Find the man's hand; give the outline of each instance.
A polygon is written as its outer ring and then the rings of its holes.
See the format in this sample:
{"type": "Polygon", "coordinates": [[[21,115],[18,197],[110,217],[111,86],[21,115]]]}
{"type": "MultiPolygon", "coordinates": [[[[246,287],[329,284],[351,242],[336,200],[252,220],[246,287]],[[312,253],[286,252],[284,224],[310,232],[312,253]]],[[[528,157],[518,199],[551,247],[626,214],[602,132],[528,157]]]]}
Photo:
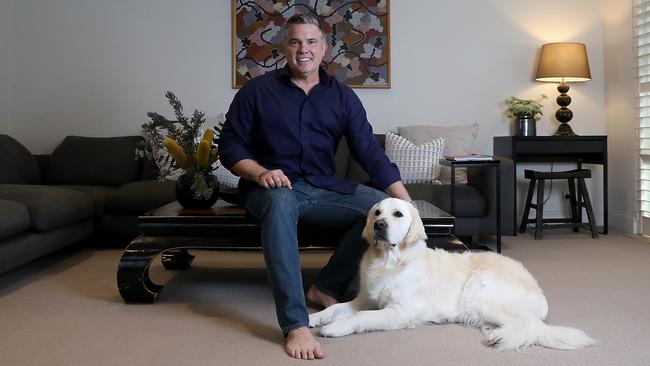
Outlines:
{"type": "Polygon", "coordinates": [[[396,181],[387,187],[386,192],[390,195],[395,198],[399,198],[408,202],[412,202],[412,200],[408,192],[401,181],[396,181]]]}
{"type": "Polygon", "coordinates": [[[257,183],[262,187],[267,189],[272,188],[287,187],[288,189],[292,189],[291,182],[287,176],[279,168],[274,170],[268,170],[261,173],[258,178],[257,183]]]}
{"type": "Polygon", "coordinates": [[[269,170],[267,169],[254,160],[250,159],[244,159],[234,164],[232,168],[232,172],[249,181],[255,182],[260,186],[267,189],[281,187],[287,187],[288,189],[292,189],[291,182],[281,169],[269,170]]]}

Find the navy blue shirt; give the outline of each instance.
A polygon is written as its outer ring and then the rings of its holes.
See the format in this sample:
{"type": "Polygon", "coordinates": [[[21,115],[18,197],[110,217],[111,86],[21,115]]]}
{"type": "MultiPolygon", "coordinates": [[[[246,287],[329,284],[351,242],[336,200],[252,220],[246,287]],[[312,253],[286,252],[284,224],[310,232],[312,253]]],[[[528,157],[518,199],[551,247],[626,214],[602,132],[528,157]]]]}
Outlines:
{"type": "MultiPolygon", "coordinates": [[[[383,190],[393,183],[401,179],[398,168],[387,157],[374,136],[361,102],[351,89],[320,69],[319,73],[320,81],[308,94],[291,82],[289,72],[286,67],[249,80],[236,94],[226,115],[226,120],[220,136],[221,163],[228,169],[243,159],[253,159],[268,170],[281,169],[292,182],[302,179],[315,186],[343,193],[353,193],[358,183],[335,178],[335,152],[342,137],[346,138],[352,155],[370,176],[371,185],[383,190]]],[[[258,184],[240,179],[240,185],[256,185],[258,184]]]]}

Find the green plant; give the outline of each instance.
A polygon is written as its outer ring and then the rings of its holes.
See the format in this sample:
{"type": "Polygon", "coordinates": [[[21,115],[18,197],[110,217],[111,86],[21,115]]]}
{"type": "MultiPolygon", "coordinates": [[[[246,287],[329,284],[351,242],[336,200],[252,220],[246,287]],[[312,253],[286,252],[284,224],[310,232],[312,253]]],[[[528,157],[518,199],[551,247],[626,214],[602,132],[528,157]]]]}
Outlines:
{"type": "Polygon", "coordinates": [[[542,109],[542,100],[548,99],[546,95],[542,94],[540,98],[536,100],[528,100],[520,99],[516,97],[512,96],[505,100],[507,116],[511,118],[513,117],[522,118],[533,118],[536,120],[540,120],[543,114],[542,109]]]}
{"type": "Polygon", "coordinates": [[[146,143],[135,150],[136,158],[152,159],[156,164],[159,170],[161,181],[171,177],[178,176],[178,172],[183,172],[192,178],[192,189],[196,198],[209,198],[212,193],[212,189],[205,180],[205,175],[216,169],[215,163],[219,157],[218,147],[215,143],[219,136],[222,124],[202,131],[202,126],[205,122],[205,113],[197,110],[189,118],[184,115],[181,102],[170,90],[165,95],[174,111],[176,120],[170,120],[154,111],[146,114],[152,121],[142,124],[142,131],[146,143]]]}

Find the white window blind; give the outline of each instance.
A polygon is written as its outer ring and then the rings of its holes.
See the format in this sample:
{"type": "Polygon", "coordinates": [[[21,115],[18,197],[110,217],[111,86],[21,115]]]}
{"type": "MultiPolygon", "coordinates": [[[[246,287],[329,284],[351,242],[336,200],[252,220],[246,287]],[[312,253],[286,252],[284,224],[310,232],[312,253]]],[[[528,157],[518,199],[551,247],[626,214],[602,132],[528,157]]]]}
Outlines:
{"type": "Polygon", "coordinates": [[[650,0],[635,0],[635,47],[638,65],[639,100],[638,111],[638,118],[639,153],[640,157],[638,187],[639,211],[642,218],[650,218],[650,0]]]}

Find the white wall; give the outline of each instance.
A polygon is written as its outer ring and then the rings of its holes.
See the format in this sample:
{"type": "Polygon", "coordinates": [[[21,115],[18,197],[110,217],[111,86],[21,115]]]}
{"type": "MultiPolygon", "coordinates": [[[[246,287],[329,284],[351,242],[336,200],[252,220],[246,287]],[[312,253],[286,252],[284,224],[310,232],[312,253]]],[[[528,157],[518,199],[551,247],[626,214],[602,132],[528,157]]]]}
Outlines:
{"type": "Polygon", "coordinates": [[[12,0],[0,0],[0,134],[9,134],[10,108],[11,77],[12,43],[12,0]]]}
{"type": "Polygon", "coordinates": [[[234,93],[229,86],[230,24],[229,1],[196,0],[192,1],[150,0],[139,1],[75,0],[21,0],[14,3],[14,74],[15,84],[13,109],[16,113],[12,122],[12,134],[34,152],[49,152],[68,134],[106,136],[138,133],[148,111],[166,112],[170,109],[164,97],[165,90],[173,90],[189,111],[199,108],[211,114],[223,111],[228,105],[234,93]]]}
{"type": "MultiPolygon", "coordinates": [[[[12,132],[32,150],[48,152],[69,133],[104,135],[137,133],[147,111],[167,111],[163,91],[171,89],[184,101],[186,109],[199,108],[213,114],[225,111],[235,91],[230,88],[231,46],[230,1],[193,0],[180,2],[168,0],[116,1],[86,0],[21,0],[14,4],[14,48],[15,110],[22,112],[14,118],[12,132]],[[49,134],[29,134],[34,126],[48,126],[49,134]]],[[[574,120],[571,124],[579,134],[604,133],[603,34],[600,6],[594,6],[594,0],[546,1],[543,5],[515,0],[500,0],[461,2],[391,1],[392,90],[358,90],[376,130],[384,131],[397,125],[418,123],[452,125],[478,122],[481,126],[479,150],[491,153],[491,136],[509,134],[512,122],[504,118],[502,101],[508,96],[535,97],[541,93],[556,96],[555,85],[531,81],[539,47],[545,42],[569,40],[584,42],[588,45],[593,81],[572,86],[574,120]],[[554,20],[559,7],[570,21],[554,20]]],[[[538,128],[540,134],[549,134],[557,128],[551,117],[556,106],[548,104],[547,113],[538,128]]]]}
{"type": "MultiPolygon", "coordinates": [[[[163,95],[166,90],[173,90],[189,112],[196,107],[214,116],[226,110],[235,92],[231,87],[231,32],[230,1],[196,0],[181,1],[161,0],[120,1],[82,0],[21,0],[13,3],[13,88],[11,134],[36,153],[48,153],[68,134],[103,136],[137,134],[149,111],[171,113],[163,95]]],[[[549,0],[542,2],[511,0],[471,0],[466,2],[415,0],[411,1],[391,1],[391,89],[356,89],[377,132],[384,132],[400,125],[418,124],[453,125],[480,123],[476,152],[492,153],[492,136],[511,135],[512,122],[503,115],[503,100],[510,95],[536,99],[542,92],[550,97],[536,131],[540,135],[551,135],[558,126],[554,120],[556,85],[532,81],[537,54],[542,43],[558,41],[577,41],[587,44],[593,80],[572,84],[570,93],[574,115],[571,125],[578,134],[606,134],[606,129],[603,0],[549,0]]],[[[596,212],[602,214],[600,174],[597,169],[592,186],[596,212]]],[[[563,203],[554,198],[547,211],[564,212],[563,203]]],[[[610,202],[618,201],[612,193],[610,202]]],[[[615,0],[607,0],[613,8],[615,0]]]]}
{"type": "Polygon", "coordinates": [[[627,232],[637,232],[637,214],[636,205],[638,154],[637,148],[638,142],[636,135],[637,120],[636,116],[637,108],[638,84],[636,80],[637,73],[633,39],[633,0],[605,0],[604,12],[605,32],[605,47],[604,52],[605,58],[606,112],[606,129],[609,141],[609,167],[610,221],[612,226],[620,228],[627,232]]]}

